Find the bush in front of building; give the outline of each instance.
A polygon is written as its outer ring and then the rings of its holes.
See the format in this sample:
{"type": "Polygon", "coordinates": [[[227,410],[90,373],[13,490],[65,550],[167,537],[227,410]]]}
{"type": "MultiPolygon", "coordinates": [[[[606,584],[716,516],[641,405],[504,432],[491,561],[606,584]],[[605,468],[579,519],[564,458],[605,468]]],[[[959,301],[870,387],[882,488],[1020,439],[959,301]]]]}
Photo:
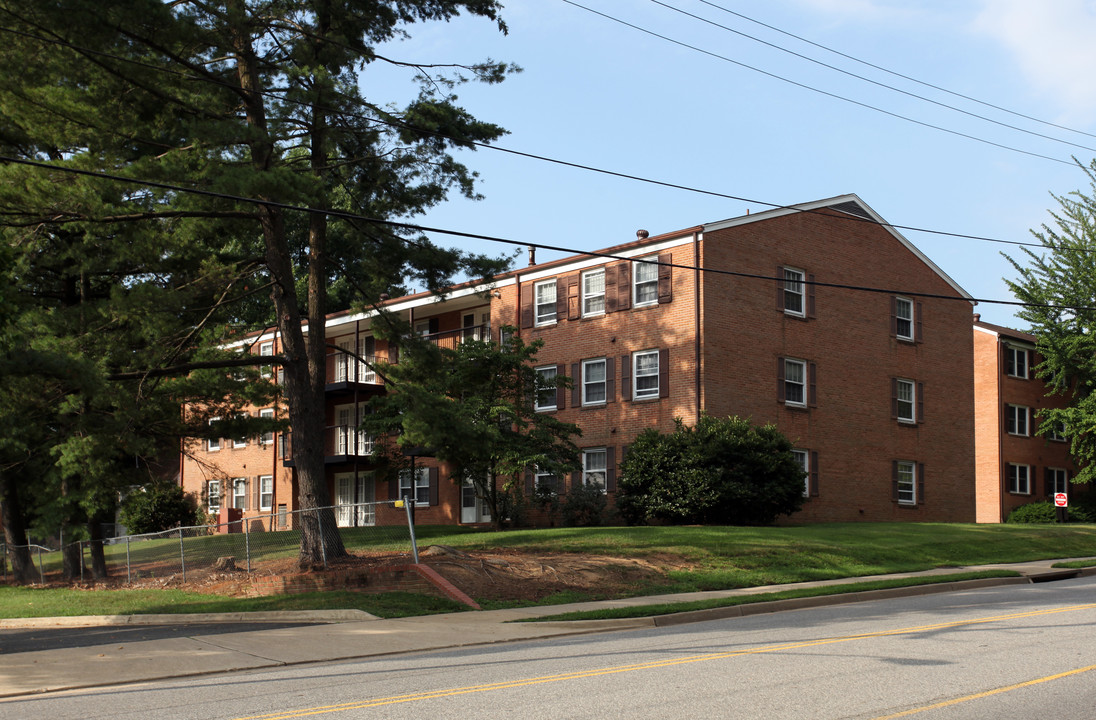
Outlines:
{"type": "Polygon", "coordinates": [[[797,511],[804,501],[805,472],[793,455],[791,442],[773,425],[757,426],[741,417],[718,418],[705,415],[692,428],[679,420],[673,433],[663,435],[650,428],[639,435],[621,464],[616,506],[627,523],[764,525],[772,523],[777,517],[797,511]]]}
{"type": "Polygon", "coordinates": [[[567,527],[576,527],[599,526],[604,524],[608,510],[608,505],[605,493],[599,486],[592,484],[576,483],[564,497],[560,505],[560,511],[563,525],[567,527]]]}
{"type": "Polygon", "coordinates": [[[166,483],[158,483],[130,493],[121,506],[120,518],[128,533],[133,534],[154,533],[181,526],[190,526],[205,523],[205,515],[199,512],[196,498],[191,494],[187,494],[177,485],[166,483]]]}
{"type": "MultiPolygon", "coordinates": [[[[1006,523],[1021,524],[1051,524],[1057,522],[1057,509],[1051,501],[1037,501],[1020,506],[1011,511],[1006,519],[1006,523]]],[[[1068,522],[1092,522],[1090,510],[1072,505],[1068,507],[1068,522]]]]}

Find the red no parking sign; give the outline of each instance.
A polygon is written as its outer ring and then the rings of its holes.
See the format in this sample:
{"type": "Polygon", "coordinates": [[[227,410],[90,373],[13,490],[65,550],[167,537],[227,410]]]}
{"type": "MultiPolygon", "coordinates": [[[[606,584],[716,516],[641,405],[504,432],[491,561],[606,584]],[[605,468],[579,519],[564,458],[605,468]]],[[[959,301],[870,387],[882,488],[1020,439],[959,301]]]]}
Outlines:
{"type": "Polygon", "coordinates": [[[1055,506],[1060,508],[1064,508],[1068,506],[1068,501],[1066,493],[1059,492],[1054,494],[1054,500],[1055,506]]]}

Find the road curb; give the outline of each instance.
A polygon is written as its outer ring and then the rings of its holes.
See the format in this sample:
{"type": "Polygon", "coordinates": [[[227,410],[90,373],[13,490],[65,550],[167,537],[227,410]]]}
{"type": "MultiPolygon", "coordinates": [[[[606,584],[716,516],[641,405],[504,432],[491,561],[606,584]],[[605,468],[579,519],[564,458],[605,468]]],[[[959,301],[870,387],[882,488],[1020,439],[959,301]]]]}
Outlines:
{"type": "Polygon", "coordinates": [[[118,626],[185,624],[264,623],[339,623],[378,620],[378,616],[359,610],[344,610],[304,611],[273,611],[218,613],[143,614],[135,615],[65,616],[61,617],[0,619],[0,629],[118,626]]]}

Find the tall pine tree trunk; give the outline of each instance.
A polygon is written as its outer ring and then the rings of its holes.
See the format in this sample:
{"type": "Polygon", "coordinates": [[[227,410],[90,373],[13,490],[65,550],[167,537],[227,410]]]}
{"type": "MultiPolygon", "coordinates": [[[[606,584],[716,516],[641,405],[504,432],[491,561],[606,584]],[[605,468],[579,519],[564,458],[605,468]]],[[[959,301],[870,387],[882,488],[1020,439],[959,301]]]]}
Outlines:
{"type": "Polygon", "coordinates": [[[36,574],[27,540],[25,520],[20,502],[16,476],[10,472],[0,472],[0,521],[3,525],[4,537],[7,548],[7,555],[11,562],[13,581],[19,584],[27,584],[33,582],[36,574]]]}
{"type": "Polygon", "coordinates": [[[88,529],[90,540],[91,571],[94,579],[105,579],[109,576],[105,557],[103,539],[103,524],[111,516],[107,511],[101,511],[88,520],[88,529]]]}

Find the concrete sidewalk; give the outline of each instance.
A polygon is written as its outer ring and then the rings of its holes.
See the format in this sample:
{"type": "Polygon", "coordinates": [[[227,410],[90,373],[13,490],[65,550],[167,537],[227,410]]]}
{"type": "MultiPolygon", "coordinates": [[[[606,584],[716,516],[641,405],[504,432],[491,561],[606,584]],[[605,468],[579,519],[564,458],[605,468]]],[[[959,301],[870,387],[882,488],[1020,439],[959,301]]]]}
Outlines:
{"type": "Polygon", "coordinates": [[[247,613],[216,615],[177,615],[47,618],[24,620],[0,620],[0,629],[38,629],[89,626],[213,622],[313,622],[318,624],[243,632],[210,632],[175,638],[16,653],[0,655],[0,698],[47,692],[305,663],[331,661],[625,629],[651,627],[820,606],[1096,574],[1096,569],[1060,570],[1051,568],[1056,559],[1027,563],[941,569],[920,572],[730,590],[654,596],[493,611],[475,611],[390,620],[380,619],[360,611],[247,613]],[[511,621],[575,611],[669,603],[753,595],[790,589],[839,585],[888,578],[938,576],[987,569],[1004,569],[1019,572],[1021,577],[984,579],[752,604],[636,619],[563,622],[516,623],[511,621]]]}

